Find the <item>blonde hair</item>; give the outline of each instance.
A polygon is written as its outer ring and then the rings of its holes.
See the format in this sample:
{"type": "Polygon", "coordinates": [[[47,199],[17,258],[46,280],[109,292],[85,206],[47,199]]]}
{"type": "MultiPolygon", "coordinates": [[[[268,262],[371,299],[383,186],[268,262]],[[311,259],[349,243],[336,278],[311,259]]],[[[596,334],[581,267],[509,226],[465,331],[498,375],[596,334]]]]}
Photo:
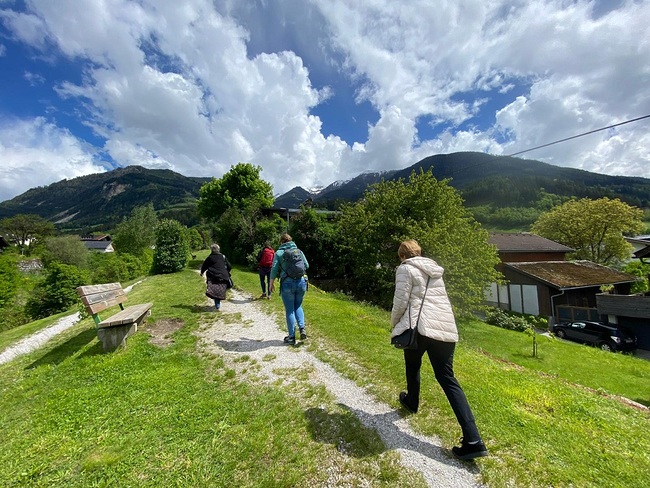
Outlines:
{"type": "Polygon", "coordinates": [[[398,252],[398,256],[402,259],[407,259],[416,256],[421,256],[421,248],[416,240],[408,240],[402,242],[399,247],[398,252]]]}
{"type": "Polygon", "coordinates": [[[282,234],[280,239],[281,243],[284,243],[292,241],[292,237],[287,233],[283,233],[285,234],[282,234]]]}

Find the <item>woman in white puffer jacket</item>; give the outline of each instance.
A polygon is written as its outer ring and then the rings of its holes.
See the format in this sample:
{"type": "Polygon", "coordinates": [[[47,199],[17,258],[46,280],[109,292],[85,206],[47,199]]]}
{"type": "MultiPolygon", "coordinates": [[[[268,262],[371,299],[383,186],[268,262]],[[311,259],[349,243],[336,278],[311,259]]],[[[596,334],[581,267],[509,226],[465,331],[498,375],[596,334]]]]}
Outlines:
{"type": "Polygon", "coordinates": [[[444,269],[431,259],[421,256],[421,248],[415,240],[401,242],[398,252],[401,262],[396,271],[396,284],[391,315],[392,337],[399,335],[410,327],[417,327],[417,349],[404,349],[407,388],[407,392],[400,392],[399,402],[411,413],[416,413],[419,407],[420,373],[423,355],[427,353],[435,374],[436,379],[442,388],[454,412],[461,427],[463,436],[460,447],[453,447],[452,452],[460,459],[468,460],[488,454],[477,428],[474,417],[465,395],[453,372],[453,356],[458,336],[453,310],[449,301],[443,279],[444,269]]]}

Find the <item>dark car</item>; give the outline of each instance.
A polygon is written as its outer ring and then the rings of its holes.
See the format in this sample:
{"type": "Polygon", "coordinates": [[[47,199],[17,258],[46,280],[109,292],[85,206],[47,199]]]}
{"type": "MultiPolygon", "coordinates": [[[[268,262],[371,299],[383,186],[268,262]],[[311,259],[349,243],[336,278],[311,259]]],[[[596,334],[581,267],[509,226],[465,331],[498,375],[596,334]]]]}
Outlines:
{"type": "Polygon", "coordinates": [[[605,351],[632,351],[636,349],[637,345],[637,339],[635,335],[629,331],[616,325],[599,322],[589,321],[574,321],[570,322],[562,322],[553,326],[553,332],[558,338],[567,339],[596,346],[605,351]]]}

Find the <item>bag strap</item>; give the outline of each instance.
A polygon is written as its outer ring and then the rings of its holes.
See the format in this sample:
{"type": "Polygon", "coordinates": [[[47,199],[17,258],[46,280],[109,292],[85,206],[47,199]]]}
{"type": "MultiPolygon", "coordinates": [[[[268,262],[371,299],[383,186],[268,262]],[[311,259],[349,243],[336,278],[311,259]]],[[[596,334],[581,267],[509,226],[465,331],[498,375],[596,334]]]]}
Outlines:
{"type": "Polygon", "coordinates": [[[420,317],[422,310],[424,302],[428,289],[428,287],[430,280],[431,277],[429,276],[426,283],[425,292],[423,296],[422,303],[420,309],[418,313],[418,317],[416,322],[416,326],[414,328],[416,330],[419,323],[420,317]]]}

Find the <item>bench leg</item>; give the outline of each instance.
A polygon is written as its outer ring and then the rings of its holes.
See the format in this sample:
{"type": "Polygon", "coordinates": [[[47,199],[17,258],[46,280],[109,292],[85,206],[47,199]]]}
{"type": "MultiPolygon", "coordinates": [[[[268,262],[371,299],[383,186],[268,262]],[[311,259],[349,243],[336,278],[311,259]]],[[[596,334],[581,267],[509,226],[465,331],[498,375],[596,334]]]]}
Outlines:
{"type": "Polygon", "coordinates": [[[137,324],[135,323],[101,328],[97,329],[98,338],[102,344],[102,348],[104,352],[110,352],[115,350],[121,346],[126,346],[126,339],[137,331],[137,324]]]}

